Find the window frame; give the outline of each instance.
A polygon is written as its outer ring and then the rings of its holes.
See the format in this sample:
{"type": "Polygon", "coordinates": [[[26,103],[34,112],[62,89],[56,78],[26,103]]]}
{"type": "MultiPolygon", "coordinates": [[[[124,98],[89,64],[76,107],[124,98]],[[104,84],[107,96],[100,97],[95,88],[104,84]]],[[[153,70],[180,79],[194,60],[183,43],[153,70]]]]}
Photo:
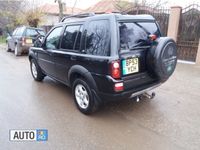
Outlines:
{"type": "Polygon", "coordinates": [[[60,39],[59,50],[62,51],[67,52],[71,52],[80,53],[82,44],[83,33],[81,36],[80,42],[80,46],[78,50],[76,50],[74,49],[77,41],[77,34],[76,37],[75,42],[74,43],[72,51],[71,49],[65,49],[61,47],[62,42],[64,37],[65,29],[66,31],[67,27],[72,26],[79,26],[79,32],[82,27],[82,34],[84,31],[84,24],[82,23],[77,23],[75,24],[67,24],[63,27],[63,31],[60,39]]]}
{"type": "MultiPolygon", "coordinates": [[[[48,49],[46,46],[47,39],[52,32],[57,28],[62,28],[60,34],[61,36],[59,37],[58,46],[57,44],[57,48],[56,51],[58,48],[59,50],[61,37],[63,32],[63,27],[61,24],[60,26],[56,26],[50,30],[50,31],[46,36],[44,42],[42,46],[45,50],[49,50],[48,49]]],[[[54,50],[56,49],[52,49],[54,50]]]]}

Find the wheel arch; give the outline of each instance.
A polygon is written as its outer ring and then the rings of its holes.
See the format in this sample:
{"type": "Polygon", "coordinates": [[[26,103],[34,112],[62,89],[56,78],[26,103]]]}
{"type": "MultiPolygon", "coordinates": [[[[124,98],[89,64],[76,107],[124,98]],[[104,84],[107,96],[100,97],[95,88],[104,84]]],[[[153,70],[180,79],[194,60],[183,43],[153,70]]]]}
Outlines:
{"type": "Polygon", "coordinates": [[[97,86],[95,81],[92,75],[87,69],[82,66],[78,65],[75,65],[71,67],[68,73],[68,79],[70,86],[71,87],[72,87],[73,81],[77,78],[82,78],[86,80],[91,87],[92,88],[95,90],[97,90],[97,86]]]}
{"type": "Polygon", "coordinates": [[[30,62],[31,60],[32,59],[36,59],[37,61],[36,55],[31,51],[29,51],[29,55],[28,56],[30,62]]]}

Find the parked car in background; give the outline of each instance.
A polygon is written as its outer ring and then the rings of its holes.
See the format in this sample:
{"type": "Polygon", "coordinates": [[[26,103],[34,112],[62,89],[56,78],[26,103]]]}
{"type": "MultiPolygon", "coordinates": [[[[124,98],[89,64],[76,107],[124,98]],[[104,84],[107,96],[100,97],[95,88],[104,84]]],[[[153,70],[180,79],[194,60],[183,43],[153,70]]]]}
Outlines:
{"type": "Polygon", "coordinates": [[[30,47],[34,45],[33,44],[36,38],[40,35],[45,35],[45,33],[43,29],[30,27],[22,26],[21,27],[17,27],[13,32],[12,34],[9,34],[6,40],[7,46],[7,51],[14,51],[15,55],[18,56],[22,54],[23,53],[27,53],[30,47]]]}

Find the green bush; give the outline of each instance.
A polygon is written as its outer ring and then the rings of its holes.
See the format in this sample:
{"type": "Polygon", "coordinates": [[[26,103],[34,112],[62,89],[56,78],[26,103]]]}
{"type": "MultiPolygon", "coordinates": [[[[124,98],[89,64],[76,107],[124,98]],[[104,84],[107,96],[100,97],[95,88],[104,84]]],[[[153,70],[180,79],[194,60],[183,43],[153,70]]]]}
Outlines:
{"type": "Polygon", "coordinates": [[[4,36],[0,36],[0,44],[5,43],[6,43],[6,37],[4,36]]]}

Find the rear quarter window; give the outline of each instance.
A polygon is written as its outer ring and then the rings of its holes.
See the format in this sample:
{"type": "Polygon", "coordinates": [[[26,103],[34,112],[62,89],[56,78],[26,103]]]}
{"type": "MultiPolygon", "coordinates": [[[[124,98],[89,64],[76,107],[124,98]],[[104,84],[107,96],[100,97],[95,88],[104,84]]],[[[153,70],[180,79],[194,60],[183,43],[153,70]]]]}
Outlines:
{"type": "Polygon", "coordinates": [[[74,50],[78,51],[80,47],[80,42],[82,34],[82,25],[69,25],[71,26],[67,26],[64,32],[63,38],[61,44],[61,48],[63,49],[74,50]]]}
{"type": "Polygon", "coordinates": [[[21,28],[18,28],[15,34],[17,36],[22,36],[24,33],[25,28],[23,27],[19,27],[21,28]]]}
{"type": "Polygon", "coordinates": [[[102,56],[109,56],[110,54],[110,40],[111,42],[110,33],[110,27],[109,20],[99,20],[97,21],[91,21],[89,24],[86,35],[85,40],[85,50],[87,54],[102,56]]]}
{"type": "MultiPolygon", "coordinates": [[[[154,22],[119,22],[119,26],[120,40],[120,48],[123,49],[130,49],[130,48],[135,46],[136,45],[140,42],[142,42],[147,40],[148,39],[148,35],[153,34],[157,35],[157,37],[160,37],[160,32],[158,27],[156,23],[154,22]]],[[[145,43],[142,45],[147,45],[148,43],[143,42],[145,43]]]]}

